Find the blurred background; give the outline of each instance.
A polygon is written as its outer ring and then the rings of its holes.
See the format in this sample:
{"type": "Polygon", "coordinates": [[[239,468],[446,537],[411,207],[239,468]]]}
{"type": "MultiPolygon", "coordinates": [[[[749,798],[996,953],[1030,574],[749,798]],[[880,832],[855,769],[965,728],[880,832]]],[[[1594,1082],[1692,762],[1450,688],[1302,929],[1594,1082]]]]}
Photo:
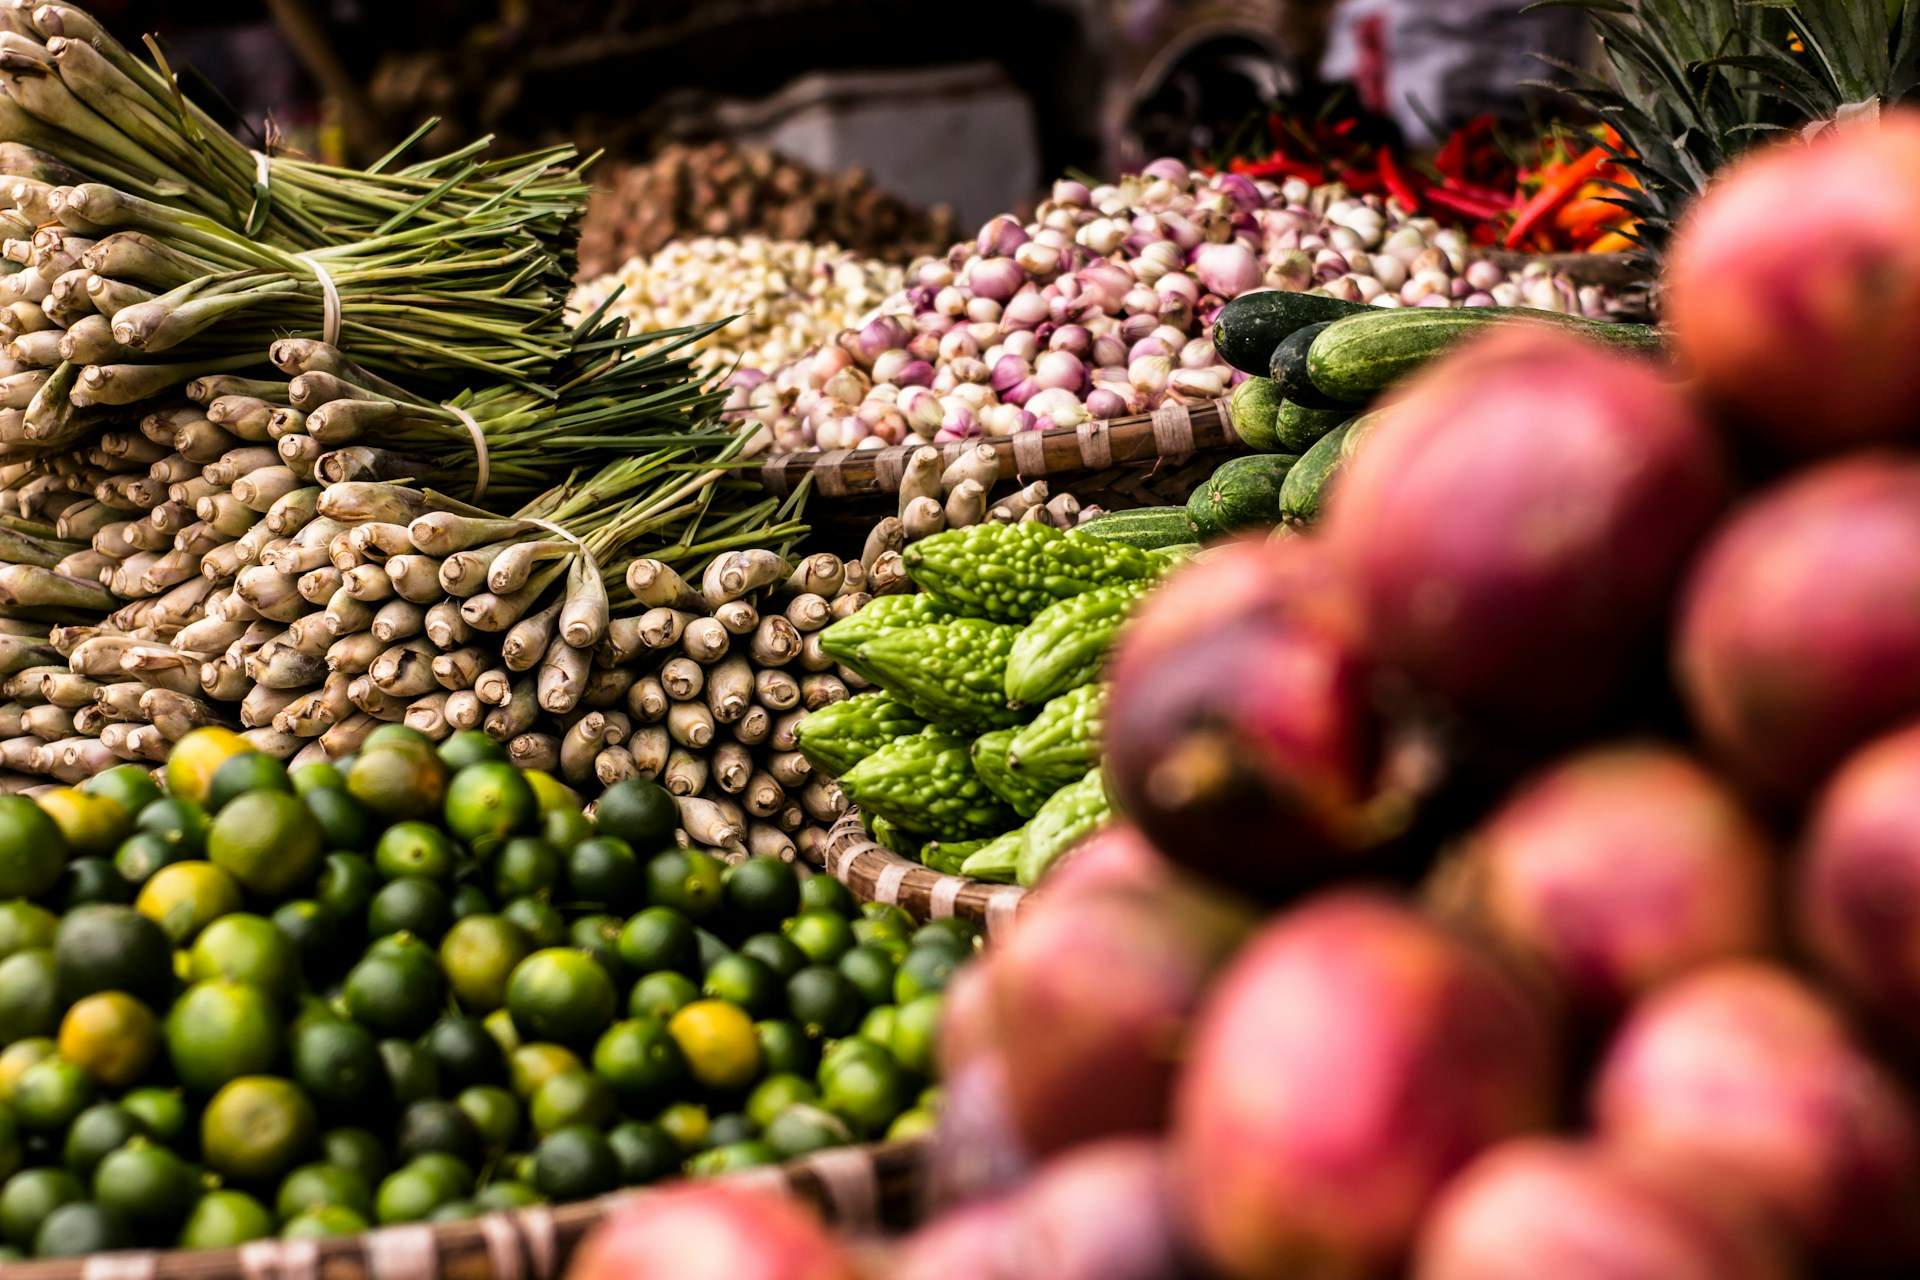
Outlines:
{"type": "Polygon", "coordinates": [[[424,145],[441,152],[488,133],[515,147],[567,139],[604,152],[602,213],[582,247],[582,270],[606,269],[634,252],[650,252],[678,232],[762,230],[876,252],[939,249],[955,230],[1030,204],[1043,181],[1064,172],[1113,173],[1159,154],[1224,158],[1248,152],[1249,131],[1280,103],[1298,118],[1329,109],[1419,146],[1487,112],[1511,118],[1534,109],[1532,82],[1562,75],[1554,64],[1585,62],[1585,23],[1572,11],[1523,12],[1522,0],[980,0],[959,17],[900,0],[331,0],[104,0],[95,7],[128,43],[152,32],[251,128],[315,156],[368,163],[430,116],[440,121],[424,145]]]}

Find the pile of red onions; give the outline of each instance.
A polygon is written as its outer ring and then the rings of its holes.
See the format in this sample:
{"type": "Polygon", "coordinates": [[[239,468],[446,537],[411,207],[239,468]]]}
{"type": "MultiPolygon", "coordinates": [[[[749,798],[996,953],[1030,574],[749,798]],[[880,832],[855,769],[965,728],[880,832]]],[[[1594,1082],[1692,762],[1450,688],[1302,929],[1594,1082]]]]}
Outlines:
{"type": "Polygon", "coordinates": [[[1204,175],[1173,159],[1159,159],[1134,175],[1096,187],[1062,179],[1026,222],[998,215],[942,258],[921,259],[908,269],[907,284],[857,327],[775,371],[742,369],[733,376],[727,410],[771,423],[777,451],[854,448],[1003,436],[1143,413],[1171,401],[1195,404],[1222,397],[1243,377],[1220,361],[1210,340],[1210,323],[1225,301],[1257,289],[1313,290],[1381,306],[1523,305],[1599,315],[1604,298],[1537,269],[1515,275],[1474,254],[1466,236],[1380,200],[1292,181],[1279,185],[1229,173],[1204,175]]]}

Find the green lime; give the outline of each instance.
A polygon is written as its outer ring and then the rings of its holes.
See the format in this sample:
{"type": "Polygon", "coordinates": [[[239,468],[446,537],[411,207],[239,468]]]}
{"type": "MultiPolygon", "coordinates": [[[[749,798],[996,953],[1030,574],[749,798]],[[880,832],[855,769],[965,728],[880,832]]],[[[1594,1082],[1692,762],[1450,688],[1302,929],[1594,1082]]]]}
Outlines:
{"type": "Polygon", "coordinates": [[[671,849],[655,856],[646,866],[647,897],[650,904],[674,907],[691,920],[703,919],[721,904],[724,864],[718,859],[699,850],[671,849]]]}
{"type": "Polygon", "coordinates": [[[38,1133],[56,1133],[72,1123],[95,1099],[96,1087],[91,1077],[79,1066],[53,1057],[34,1063],[22,1073],[13,1090],[11,1105],[19,1124],[27,1130],[38,1133]]]}
{"type": "Polygon", "coordinates": [[[868,1137],[879,1135],[912,1100],[907,1076],[888,1054],[882,1053],[843,1059],[832,1072],[822,1071],[822,1101],[826,1109],[846,1120],[856,1133],[868,1137]]]}
{"type": "Polygon", "coordinates": [[[506,899],[549,892],[559,885],[564,871],[564,857],[553,844],[542,838],[522,836],[507,840],[494,860],[493,883],[496,896],[506,899]]]}
{"type": "Polygon", "coordinates": [[[529,1184],[512,1180],[493,1182],[476,1193],[472,1201],[476,1210],[482,1213],[490,1213],[528,1207],[542,1202],[540,1194],[529,1184]]]}
{"type": "Polygon", "coordinates": [[[318,791],[329,790],[343,791],[345,787],[345,776],[336,762],[320,761],[300,766],[291,771],[290,780],[296,794],[304,797],[318,791]]]}
{"type": "Polygon", "coordinates": [[[344,1004],[352,1018],[377,1031],[391,1035],[416,1035],[430,1025],[440,1008],[443,997],[443,979],[438,965],[428,951],[426,962],[390,953],[370,953],[348,972],[343,987],[344,1004]]]}
{"type": "Polygon", "coordinates": [[[702,984],[702,994],[711,999],[723,1000],[738,1006],[752,1017],[768,1016],[778,1011],[781,1003],[781,982],[773,970],[766,964],[750,956],[735,953],[724,956],[708,968],[702,984]]]}
{"type": "Polygon", "coordinates": [[[710,1120],[705,1106],[690,1102],[681,1102],[669,1105],[656,1116],[654,1122],[676,1145],[684,1155],[704,1149],[708,1144],[710,1120]]]}
{"type": "Polygon", "coordinates": [[[131,886],[142,886],[158,869],[185,859],[185,852],[170,845],[160,837],[144,831],[136,832],[123,841],[114,855],[113,864],[117,874],[131,886]]]}
{"type": "Polygon", "coordinates": [[[563,916],[552,904],[539,897],[520,897],[507,902],[501,912],[502,917],[520,928],[532,946],[542,948],[563,946],[567,938],[566,924],[563,916]]]}
{"type": "Polygon", "coordinates": [[[390,826],[380,837],[374,850],[374,865],[383,877],[390,879],[407,876],[420,876],[443,881],[453,875],[459,860],[458,852],[450,838],[438,828],[424,821],[403,821],[390,826]]]}
{"type": "Polygon", "coordinates": [[[196,937],[190,952],[189,974],[195,982],[218,977],[255,985],[282,1002],[291,1001],[301,980],[299,956],[287,938],[266,918],[246,913],[234,913],[213,921],[196,937]]]}
{"type": "Polygon", "coordinates": [[[370,1131],[361,1128],[346,1127],[329,1130],[323,1136],[320,1148],[321,1157],[328,1164],[356,1172],[371,1185],[385,1177],[389,1167],[385,1147],[370,1131]]]}
{"type": "Polygon", "coordinates": [[[356,1023],[342,1019],[313,1019],[297,1024],[290,1037],[289,1054],[294,1079],[320,1106],[348,1113],[378,1096],[387,1076],[374,1034],[356,1023]]]}
{"type": "Polygon", "coordinates": [[[566,855],[566,883],[568,896],[576,902],[625,914],[639,906],[646,891],[646,875],[631,846],[617,838],[602,835],[579,843],[566,855]]]}
{"type": "Polygon", "coordinates": [[[203,858],[209,820],[205,810],[193,802],[179,796],[168,796],[153,801],[140,810],[136,818],[137,831],[158,837],[184,858],[203,858]]]}
{"type": "Polygon", "coordinates": [[[612,981],[604,969],[583,951],[550,947],[530,955],[513,970],[508,983],[507,1006],[517,1027],[526,1036],[576,1045],[591,1043],[612,1021],[617,999],[612,981]]]}
{"type": "Polygon", "coordinates": [[[635,983],[629,995],[628,1012],[633,1017],[652,1017],[664,1019],[700,997],[699,989],[686,975],[673,971],[661,971],[649,974],[635,983]]]}
{"type": "Polygon", "coordinates": [[[364,912],[381,883],[381,877],[368,859],[357,853],[337,852],[325,856],[315,889],[315,899],[341,919],[356,919],[364,912]]]}
{"type": "Polygon", "coordinates": [[[471,1200],[462,1199],[446,1203],[437,1208],[429,1217],[428,1221],[435,1223],[465,1221],[475,1217],[478,1211],[471,1200]]]}
{"type": "Polygon", "coordinates": [[[538,802],[532,788],[518,769],[501,760],[471,762],[455,773],[448,784],[443,809],[445,826],[481,857],[488,856],[508,838],[538,822],[538,802]]]}
{"type": "Polygon", "coordinates": [[[747,938],[739,947],[739,953],[763,962],[783,981],[811,963],[809,956],[783,935],[776,933],[760,933],[747,938]]]}
{"type": "Polygon", "coordinates": [[[35,1036],[14,1041],[0,1052],[0,1101],[10,1102],[19,1078],[27,1068],[40,1061],[57,1056],[57,1045],[51,1036],[35,1036]]]}
{"type": "Polygon", "coordinates": [[[292,794],[293,789],[285,768],[278,759],[258,751],[248,751],[228,757],[215,770],[210,779],[203,807],[215,815],[233,800],[244,794],[256,791],[277,791],[292,794]]]}
{"type": "Polygon", "coordinates": [[[226,1249],[271,1236],[274,1231],[273,1215],[254,1197],[240,1191],[223,1189],[202,1193],[188,1213],[177,1240],[177,1247],[184,1249],[226,1249]]]}
{"type": "Polygon", "coordinates": [[[785,1072],[767,1075],[749,1094],[745,1106],[745,1114],[756,1130],[764,1131],[774,1118],[787,1108],[796,1104],[817,1102],[819,1092],[812,1081],[799,1075],[785,1072]]]}
{"type": "Polygon", "coordinates": [[[79,783],[79,790],[90,795],[103,797],[116,803],[130,819],[134,818],[148,805],[160,798],[161,792],[147,768],[133,764],[123,764],[108,769],[79,783]]]}
{"type": "Polygon", "coordinates": [[[684,974],[695,973],[698,963],[698,949],[693,926],[687,918],[672,907],[648,907],[631,917],[621,932],[618,948],[621,958],[634,973],[650,973],[665,969],[684,974]]]}
{"type": "Polygon", "coordinates": [[[627,968],[619,953],[618,944],[624,925],[619,917],[606,914],[590,914],[574,920],[568,928],[568,941],[572,946],[588,953],[610,975],[618,979],[627,975],[627,968]]]}
{"type": "Polygon", "coordinates": [[[818,1078],[824,1083],[826,1079],[846,1064],[856,1060],[879,1059],[891,1062],[891,1053],[883,1044],[860,1035],[840,1039],[827,1045],[821,1056],[818,1078]]]}
{"type": "Polygon", "coordinates": [[[911,945],[916,948],[924,946],[947,946],[954,949],[963,957],[972,953],[975,947],[978,933],[972,924],[955,916],[922,924],[912,933],[909,939],[911,945]]]}
{"type": "Polygon", "coordinates": [[[831,964],[855,945],[850,923],[845,916],[823,910],[807,910],[790,918],[782,926],[785,936],[817,963],[831,964]]]}
{"type": "Polygon", "coordinates": [[[786,984],[786,996],[792,1018],[799,1023],[809,1036],[818,1039],[834,1039],[849,1034],[858,1026],[865,1009],[865,1003],[859,989],[839,969],[826,965],[812,965],[798,973],[786,984]]]}
{"type": "Polygon", "coordinates": [[[136,1120],[147,1134],[156,1140],[170,1145],[177,1144],[188,1131],[188,1109],[179,1089],[149,1086],[130,1091],[120,1099],[119,1106],[136,1120]]]}
{"type": "Polygon", "coordinates": [[[368,907],[367,930],[370,937],[380,937],[395,933],[408,932],[431,944],[437,944],[452,922],[451,906],[445,889],[436,881],[419,876],[403,876],[387,882],[373,897],[368,907]]]}
{"type": "Polygon", "coordinates": [[[31,799],[18,795],[0,795],[0,898],[30,898],[44,894],[52,889],[67,861],[68,852],[64,836],[51,817],[31,799]]]}
{"type": "Polygon", "coordinates": [[[475,1085],[462,1090],[454,1102],[472,1123],[485,1149],[496,1152],[506,1150],[517,1141],[522,1127],[522,1115],[519,1100],[507,1089],[494,1085],[475,1085]]]}
{"type": "Polygon", "coordinates": [[[57,1040],[62,1058],[83,1068],[97,1083],[110,1088],[126,1088],[142,1076],[157,1055],[160,1039],[158,1021],[148,1007],[123,991],[98,992],[74,1003],[63,1017],[57,1040]]]}
{"type": "Polygon", "coordinates": [[[879,902],[862,902],[859,911],[859,919],[878,926],[897,928],[904,937],[919,927],[913,916],[898,905],[879,902]]]}
{"type": "Polygon", "coordinates": [[[481,1153],[480,1134],[466,1114],[452,1102],[436,1098],[417,1101],[409,1105],[401,1114],[395,1137],[395,1148],[401,1158],[410,1160],[431,1153],[447,1154],[467,1163],[478,1159],[481,1153]]]}
{"type": "Polygon", "coordinates": [[[156,1230],[182,1221],[200,1193],[199,1180],[192,1167],[166,1147],[154,1145],[144,1139],[137,1139],[102,1158],[91,1180],[94,1201],[125,1216],[137,1229],[156,1230]]]}
{"type": "Polygon", "coordinates": [[[762,1020],[754,1025],[766,1069],[771,1072],[810,1076],[815,1070],[818,1059],[818,1047],[795,1022],[784,1020],[762,1020]]]}
{"type": "Polygon", "coordinates": [[[616,1109],[616,1101],[611,1084],[599,1076],[587,1070],[572,1070],[558,1073],[545,1080],[531,1098],[528,1110],[529,1119],[536,1134],[547,1135],[570,1125],[583,1124],[603,1129],[611,1122],[616,1109]]]}
{"type": "Polygon", "coordinates": [[[487,1013],[504,1006],[508,979],[513,969],[533,950],[523,930],[501,916],[481,914],[455,921],[440,943],[439,958],[452,992],[465,1008],[476,1013],[487,1013]]]}
{"type": "Polygon", "coordinates": [[[434,746],[432,740],[418,730],[400,723],[385,723],[374,728],[361,742],[360,749],[362,753],[389,746],[405,749],[430,748],[434,746]]]}
{"type": "Polygon", "coordinates": [[[851,919],[859,914],[859,904],[844,884],[829,875],[816,874],[803,877],[800,888],[800,908],[802,912],[825,911],[851,919]]]}
{"type": "Polygon", "coordinates": [[[930,1077],[935,1073],[937,1043],[943,1003],[939,994],[927,994],[898,1007],[893,1032],[887,1043],[899,1063],[908,1071],[923,1077],[930,1077]]]}
{"type": "Polygon", "coordinates": [[[679,1172],[683,1157],[679,1145],[660,1126],[636,1121],[628,1121],[614,1127],[607,1135],[607,1140],[614,1153],[620,1168],[620,1184],[626,1186],[642,1186],[673,1176],[679,1172]]]}
{"type": "Polygon", "coordinates": [[[42,907],[23,900],[0,902],[0,960],[20,951],[35,948],[52,948],[60,917],[42,907]]]}
{"type": "Polygon", "coordinates": [[[58,967],[54,952],[43,947],[18,951],[0,962],[0,1040],[11,1043],[52,1034],[57,1029],[61,1008],[57,980],[58,967]]]}
{"type": "Polygon", "coordinates": [[[700,971],[704,973],[721,960],[733,954],[734,950],[727,942],[709,930],[696,926],[695,937],[700,959],[700,971]]]}
{"type": "Polygon", "coordinates": [[[863,944],[854,947],[841,955],[836,964],[839,973],[852,983],[864,1004],[873,1007],[892,1001],[896,963],[888,953],[875,946],[863,944]]]}
{"type": "Polygon", "coordinates": [[[346,1207],[365,1217],[373,1211],[373,1192],[371,1184],[358,1170],[325,1163],[311,1163],[295,1169],[281,1181],[276,1197],[275,1211],[282,1220],[290,1219],[312,1208],[330,1205],[346,1207]]]}
{"type": "Polygon", "coordinates": [[[158,1003],[170,992],[173,976],[172,954],[166,934],[152,921],[127,906],[96,904],[78,908],[65,915],[56,932],[54,950],[61,999],[70,1002],[97,991],[118,990],[158,1003]]]}
{"type": "Polygon", "coordinates": [[[371,812],[389,820],[424,819],[439,815],[447,790],[449,770],[426,741],[414,742],[396,740],[365,743],[347,776],[347,792],[371,812]]]}
{"type": "Polygon", "coordinates": [[[532,1170],[532,1183],[544,1195],[557,1202],[583,1200],[609,1192],[620,1184],[620,1163],[606,1137],[596,1129],[585,1125],[572,1125],[547,1134],[535,1149],[532,1170]]]}
{"type": "Polygon", "coordinates": [[[742,919],[754,927],[772,927],[798,910],[800,893],[799,880],[791,865],[778,858],[761,856],[748,858],[730,869],[725,878],[725,895],[728,906],[742,919]]]}
{"type": "Polygon", "coordinates": [[[594,825],[580,810],[565,808],[547,809],[541,816],[539,826],[539,836],[559,851],[568,851],[583,841],[594,837],[594,825]]]}
{"type": "Polygon", "coordinates": [[[63,912],[77,906],[100,903],[125,904],[133,899],[133,886],[121,875],[112,861],[103,857],[92,856],[77,858],[68,863],[52,894],[52,902],[63,912]]]}
{"type": "Polygon", "coordinates": [[[686,1064],[663,1019],[656,1017],[634,1017],[615,1023],[597,1040],[592,1057],[593,1069],[626,1099],[661,1100],[687,1076],[686,1064]]]}
{"type": "Polygon", "coordinates": [[[96,856],[110,853],[132,830],[132,816],[117,803],[107,798],[69,787],[61,787],[42,792],[33,801],[59,829],[69,853],[74,856],[96,856]]]}
{"type": "Polygon", "coordinates": [[[506,760],[505,747],[481,730],[463,730],[455,733],[438,745],[437,752],[444,764],[458,776],[458,772],[474,764],[485,762],[506,760]]]}
{"type": "Polygon", "coordinates": [[[272,999],[257,986],[220,979],[197,982],[171,1007],[164,1027],[168,1053],[177,1078],[190,1089],[210,1093],[239,1076],[257,1075],[269,1069],[280,1055],[282,1022],[272,999]]]}
{"type": "Polygon", "coordinates": [[[230,757],[253,750],[240,735],[228,729],[210,726],[194,730],[173,744],[165,764],[165,776],[168,792],[173,796],[189,800],[197,804],[205,802],[213,773],[230,757]]]}
{"type": "Polygon", "coordinates": [[[388,1225],[425,1220],[442,1204],[453,1198],[446,1193],[442,1181],[425,1170],[404,1168],[389,1175],[380,1182],[376,1197],[376,1218],[381,1225],[388,1225]]]}
{"type": "Polygon", "coordinates": [[[583,802],[579,794],[546,771],[528,769],[523,771],[523,776],[533,790],[542,816],[552,811],[566,809],[577,812],[583,809],[583,802]]]}
{"type": "Polygon", "coordinates": [[[731,1112],[712,1117],[709,1127],[708,1140],[710,1147],[720,1147],[758,1137],[757,1130],[750,1119],[742,1112],[731,1112]]]}
{"type": "MultiPolygon", "coordinates": [[[[146,1129],[137,1117],[121,1105],[110,1102],[96,1102],[80,1112],[67,1127],[62,1153],[62,1162],[79,1177],[90,1179],[93,1171],[106,1156],[135,1138],[146,1136],[146,1129]]],[[[14,1123],[10,1109],[7,1122],[14,1123]]]]}
{"type": "Polygon", "coordinates": [[[462,883],[455,888],[451,900],[452,915],[456,921],[467,917],[492,913],[494,908],[492,897],[479,885],[471,883],[462,883]]]}
{"type": "Polygon", "coordinates": [[[66,1170],[54,1168],[36,1168],[22,1171],[9,1178],[0,1190],[0,1232],[10,1244],[20,1247],[29,1246],[44,1220],[59,1207],[84,1200],[86,1192],[78,1179],[66,1170]]]}
{"type": "Polygon", "coordinates": [[[294,899],[281,904],[272,912],[271,923],[294,948],[311,973],[333,973],[351,953],[342,953],[339,945],[341,932],[340,918],[328,907],[313,899],[294,899]]]}
{"type": "Polygon", "coordinates": [[[286,899],[313,882],[325,854],[321,834],[302,801],[287,791],[253,791],[237,797],[216,815],[207,836],[208,860],[227,871],[248,891],[273,900],[286,899]]]}
{"type": "Polygon", "coordinates": [[[573,1051],[561,1045],[546,1043],[532,1043],[521,1046],[509,1055],[509,1077],[512,1090],[523,1099],[530,1099],[548,1079],[562,1072],[583,1070],[585,1065],[573,1051]]]}
{"type": "Polygon", "coordinates": [[[203,1158],[212,1170],[236,1181],[276,1179],[309,1151],[318,1129],[311,1102],[291,1081],[257,1074],[231,1080],[212,1098],[202,1116],[201,1142],[203,1158]]]}
{"type": "Polygon", "coordinates": [[[886,954],[896,966],[909,950],[906,933],[890,921],[867,919],[852,921],[852,930],[856,945],[868,947],[886,954]]]}
{"type": "Polygon", "coordinates": [[[187,860],[160,867],[144,884],[135,901],[136,911],[157,923],[173,944],[185,944],[211,920],[241,908],[240,884],[225,870],[206,861],[187,860]]]}
{"type": "Polygon", "coordinates": [[[310,1209],[287,1221],[280,1231],[280,1238],[287,1240],[317,1240],[352,1237],[368,1232],[372,1224],[367,1216],[342,1206],[328,1205],[310,1209]]]}
{"type": "Polygon", "coordinates": [[[861,1021],[856,1036],[881,1046],[892,1046],[898,1019],[898,1008],[890,1003],[871,1008],[861,1021]]]}
{"type": "Polygon", "coordinates": [[[777,1163],[780,1155],[767,1143],[754,1138],[713,1147],[690,1158],[686,1166],[688,1175],[698,1177],[713,1177],[777,1163]]]}
{"type": "Polygon", "coordinates": [[[670,843],[679,824],[678,808],[671,794],[658,783],[646,779],[632,778],[618,782],[604,792],[596,804],[595,824],[600,833],[622,839],[636,850],[658,849],[670,843]]]}
{"type": "Polygon", "coordinates": [[[678,1045],[694,1079],[703,1086],[718,1090],[744,1089],[755,1077],[762,1066],[758,1040],[751,1018],[740,1007],[720,1000],[703,999],[678,1010],[668,1022],[668,1031],[678,1045]]]}
{"type": "Polygon", "coordinates": [[[896,1003],[905,1005],[923,995],[944,990],[961,959],[948,949],[938,946],[916,945],[901,964],[895,976],[893,992],[896,1003]]]}
{"type": "Polygon", "coordinates": [[[434,1180],[441,1188],[445,1199],[463,1198],[473,1193],[477,1183],[476,1177],[467,1163],[452,1155],[440,1152],[430,1152],[415,1157],[407,1162],[406,1168],[422,1173],[434,1180]]]}
{"type": "Polygon", "coordinates": [[[847,1122],[840,1117],[809,1102],[802,1101],[789,1106],[775,1115],[765,1127],[765,1139],[781,1159],[796,1159],[824,1149],[847,1145],[854,1140],[854,1135],[847,1122]]]}
{"type": "Polygon", "coordinates": [[[435,1059],[441,1079],[448,1089],[458,1089],[474,1084],[498,1082],[506,1077],[505,1055],[479,1018],[450,1014],[439,1019],[423,1038],[422,1045],[435,1059]]]}
{"type": "Polygon", "coordinates": [[[939,1117],[936,1112],[916,1106],[900,1113],[887,1128],[883,1136],[884,1141],[897,1142],[929,1138],[936,1134],[939,1128],[939,1117]]]}
{"type": "Polygon", "coordinates": [[[325,848],[340,850],[358,850],[366,848],[374,829],[366,811],[341,788],[320,788],[303,793],[302,799],[312,820],[318,827],[325,848]]]}
{"type": "Polygon", "coordinates": [[[128,1249],[134,1242],[132,1228],[123,1215],[102,1205],[84,1201],[62,1205],[47,1215],[33,1239],[33,1253],[36,1258],[87,1258],[93,1255],[128,1249]]]}

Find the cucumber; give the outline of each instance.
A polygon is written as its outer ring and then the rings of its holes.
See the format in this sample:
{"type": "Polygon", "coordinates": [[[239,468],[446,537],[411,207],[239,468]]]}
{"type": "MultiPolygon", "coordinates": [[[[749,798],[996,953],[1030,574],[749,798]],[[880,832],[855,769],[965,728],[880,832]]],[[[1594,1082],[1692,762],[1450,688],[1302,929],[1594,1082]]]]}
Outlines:
{"type": "Polygon", "coordinates": [[[1243,295],[1227,303],[1215,319],[1213,333],[1216,350],[1228,364],[1248,374],[1265,375],[1273,349],[1283,340],[1306,325],[1338,319],[1367,310],[1366,306],[1312,293],[1267,289],[1243,295]]]}
{"type": "Polygon", "coordinates": [[[1123,543],[1143,549],[1154,550],[1191,543],[1195,533],[1185,509],[1178,507],[1155,507],[1108,513],[1090,518],[1076,526],[1074,533],[1123,543]]]}
{"type": "Polygon", "coordinates": [[[1351,405],[1322,391],[1311,379],[1309,369],[1310,352],[1320,336],[1331,326],[1328,322],[1305,327],[1281,342],[1271,354],[1270,376],[1285,400],[1309,409],[1353,411],[1351,405]]]}
{"type": "Polygon", "coordinates": [[[1278,516],[1288,526],[1309,525],[1317,518],[1330,480],[1338,465],[1341,444],[1351,424],[1343,424],[1324,436],[1305,452],[1286,477],[1278,496],[1278,516]]]}
{"type": "Polygon", "coordinates": [[[1658,331],[1648,326],[1599,322],[1548,311],[1523,308],[1409,308],[1396,310],[1380,310],[1334,322],[1313,340],[1306,364],[1311,383],[1323,396],[1364,404],[1457,344],[1504,323],[1533,322],[1548,324],[1627,351],[1658,351],[1663,343],[1658,331]]]}
{"type": "Polygon", "coordinates": [[[1351,407],[1332,409],[1311,409],[1287,400],[1281,404],[1276,420],[1274,433],[1278,442],[1278,451],[1304,454],[1310,447],[1329,432],[1351,419],[1351,407]]]}
{"type": "Polygon", "coordinates": [[[1246,529],[1271,527],[1276,520],[1280,490],[1288,474],[1299,459],[1297,454],[1265,454],[1233,459],[1221,465],[1207,482],[1200,486],[1190,498],[1186,514],[1204,542],[1246,529]]]}
{"type": "Polygon", "coordinates": [[[1230,399],[1231,425],[1236,435],[1251,449],[1258,452],[1276,452],[1275,431],[1276,418],[1282,407],[1282,399],[1275,384],[1268,378],[1255,376],[1248,379],[1235,388],[1230,399]]]}

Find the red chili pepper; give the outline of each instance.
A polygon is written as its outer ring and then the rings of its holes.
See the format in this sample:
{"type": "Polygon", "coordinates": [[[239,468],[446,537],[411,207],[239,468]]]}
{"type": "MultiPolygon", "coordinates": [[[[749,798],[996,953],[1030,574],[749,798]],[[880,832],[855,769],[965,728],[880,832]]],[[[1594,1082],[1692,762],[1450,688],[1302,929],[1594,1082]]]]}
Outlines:
{"type": "Polygon", "coordinates": [[[1456,194],[1473,201],[1486,203],[1498,206],[1502,212],[1508,211],[1514,203],[1514,197],[1507,192],[1473,184],[1462,180],[1451,180],[1440,185],[1456,194]]]}
{"type": "Polygon", "coordinates": [[[1378,165],[1379,175],[1391,196],[1409,211],[1418,211],[1423,207],[1421,198],[1412,181],[1401,169],[1391,150],[1383,148],[1378,154],[1378,165]]]}
{"type": "Polygon", "coordinates": [[[1509,248],[1519,248],[1563,205],[1567,202],[1611,160],[1605,148],[1595,147],[1576,160],[1549,174],[1540,189],[1522,209],[1504,241],[1509,248]]]}
{"type": "Polygon", "coordinates": [[[1487,200],[1468,195],[1450,186],[1437,185],[1427,188],[1426,197],[1430,204],[1439,209],[1476,221],[1488,221],[1502,217],[1510,211],[1511,203],[1503,200],[1487,200]]]}

